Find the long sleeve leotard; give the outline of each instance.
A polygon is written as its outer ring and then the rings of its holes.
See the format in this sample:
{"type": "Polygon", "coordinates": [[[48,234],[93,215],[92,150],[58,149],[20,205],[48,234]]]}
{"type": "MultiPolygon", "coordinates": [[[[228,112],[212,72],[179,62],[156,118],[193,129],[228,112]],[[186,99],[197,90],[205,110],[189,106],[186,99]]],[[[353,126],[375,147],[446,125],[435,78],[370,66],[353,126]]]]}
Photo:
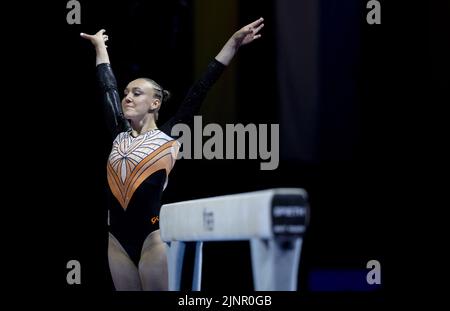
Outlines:
{"type": "Polygon", "coordinates": [[[145,133],[136,137],[132,137],[130,124],[125,118],[122,112],[120,98],[115,77],[109,63],[102,63],[97,66],[97,75],[103,98],[108,126],[113,138],[112,149],[107,162],[109,218],[109,231],[118,240],[135,264],[139,262],[142,246],[147,236],[155,230],[159,229],[159,216],[162,193],[167,184],[168,176],[174,165],[179,147],[179,143],[171,135],[171,128],[178,123],[189,123],[193,117],[198,111],[208,91],[217,80],[225,68],[223,64],[213,59],[200,79],[192,86],[175,115],[157,129],[145,133]]]}

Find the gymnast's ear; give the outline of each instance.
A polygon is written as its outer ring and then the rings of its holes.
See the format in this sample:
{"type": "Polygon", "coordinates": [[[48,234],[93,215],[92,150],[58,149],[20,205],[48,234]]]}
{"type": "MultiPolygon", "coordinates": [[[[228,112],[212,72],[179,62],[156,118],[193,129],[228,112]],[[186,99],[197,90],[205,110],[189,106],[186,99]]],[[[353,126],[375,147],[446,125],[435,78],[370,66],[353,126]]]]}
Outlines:
{"type": "Polygon", "coordinates": [[[158,109],[158,111],[161,105],[161,100],[157,98],[154,98],[151,103],[151,110],[154,110],[158,109]]]}

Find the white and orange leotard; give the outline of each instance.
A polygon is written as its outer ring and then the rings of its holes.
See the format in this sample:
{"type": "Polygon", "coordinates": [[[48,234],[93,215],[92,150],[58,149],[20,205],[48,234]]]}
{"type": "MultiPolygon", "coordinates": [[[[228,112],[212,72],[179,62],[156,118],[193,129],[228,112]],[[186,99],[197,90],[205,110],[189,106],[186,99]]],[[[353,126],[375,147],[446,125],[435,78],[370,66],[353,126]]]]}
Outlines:
{"type": "Polygon", "coordinates": [[[224,70],[225,66],[214,59],[209,65],[202,77],[192,86],[176,114],[160,128],[145,133],[136,137],[132,136],[130,127],[122,112],[116,80],[110,65],[105,63],[97,65],[97,75],[100,85],[106,110],[108,124],[114,139],[111,152],[107,163],[109,218],[109,231],[120,243],[134,262],[138,264],[143,243],[147,236],[153,231],[159,229],[159,216],[162,193],[167,184],[169,174],[174,165],[180,145],[171,134],[171,130],[174,125],[180,123],[189,123],[193,117],[198,111],[208,91],[224,70]]]}

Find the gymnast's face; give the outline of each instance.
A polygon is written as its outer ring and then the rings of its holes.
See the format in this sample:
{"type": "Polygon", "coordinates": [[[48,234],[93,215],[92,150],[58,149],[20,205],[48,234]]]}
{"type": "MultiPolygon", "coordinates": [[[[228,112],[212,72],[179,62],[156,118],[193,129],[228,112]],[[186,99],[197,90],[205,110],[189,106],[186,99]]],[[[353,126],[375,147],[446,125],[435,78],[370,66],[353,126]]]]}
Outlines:
{"type": "Polygon", "coordinates": [[[122,101],[122,107],[125,118],[133,120],[142,119],[145,115],[149,113],[153,113],[158,108],[160,104],[160,100],[154,97],[154,90],[153,86],[150,82],[143,79],[137,79],[130,82],[125,89],[124,93],[124,97],[122,101]]]}

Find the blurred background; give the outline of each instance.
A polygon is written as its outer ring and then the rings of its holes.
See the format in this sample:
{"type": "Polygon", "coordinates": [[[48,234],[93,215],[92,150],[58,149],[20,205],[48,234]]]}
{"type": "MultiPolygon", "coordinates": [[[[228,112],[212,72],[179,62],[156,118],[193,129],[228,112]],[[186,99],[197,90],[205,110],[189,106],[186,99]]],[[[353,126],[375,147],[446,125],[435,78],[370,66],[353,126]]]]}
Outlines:
{"type": "MultiPolygon", "coordinates": [[[[392,130],[399,121],[397,114],[406,104],[403,94],[415,86],[402,82],[404,69],[413,66],[395,45],[409,35],[406,24],[393,28],[399,11],[386,1],[381,1],[382,25],[367,25],[366,1],[268,0],[176,0],[154,1],[149,0],[81,1],[81,25],[68,25],[65,19],[68,9],[61,5],[55,19],[58,23],[54,49],[49,54],[56,55],[59,63],[51,65],[54,78],[49,111],[49,127],[56,124],[64,136],[51,143],[64,155],[50,159],[55,169],[48,173],[53,180],[51,198],[47,202],[53,212],[55,231],[68,242],[52,242],[52,269],[59,267],[54,285],[74,291],[65,281],[65,263],[72,258],[82,263],[82,283],[77,290],[108,291],[112,289],[106,257],[107,237],[105,193],[106,181],[106,162],[110,146],[95,76],[95,53],[90,43],[78,37],[80,32],[94,33],[103,27],[109,36],[108,51],[121,91],[131,79],[143,76],[150,77],[172,92],[172,100],[160,110],[160,124],[175,112],[189,88],[235,30],[262,16],[266,20],[261,39],[241,49],[224,74],[210,92],[201,110],[204,123],[280,124],[280,163],[277,170],[260,171],[260,160],[179,160],[171,174],[163,199],[164,203],[280,187],[302,187],[310,194],[311,222],[305,237],[298,278],[300,291],[306,294],[327,289],[327,284],[336,283],[327,290],[337,291],[370,290],[351,278],[351,274],[365,277],[367,261],[374,259],[381,263],[383,284],[377,291],[384,291],[391,267],[386,248],[392,213],[402,204],[393,196],[398,190],[398,179],[404,168],[396,149],[403,141],[400,134],[392,130]],[[344,275],[350,279],[338,279],[344,275]]],[[[246,242],[204,244],[203,289],[214,291],[252,291],[249,246],[246,242]]]]}

